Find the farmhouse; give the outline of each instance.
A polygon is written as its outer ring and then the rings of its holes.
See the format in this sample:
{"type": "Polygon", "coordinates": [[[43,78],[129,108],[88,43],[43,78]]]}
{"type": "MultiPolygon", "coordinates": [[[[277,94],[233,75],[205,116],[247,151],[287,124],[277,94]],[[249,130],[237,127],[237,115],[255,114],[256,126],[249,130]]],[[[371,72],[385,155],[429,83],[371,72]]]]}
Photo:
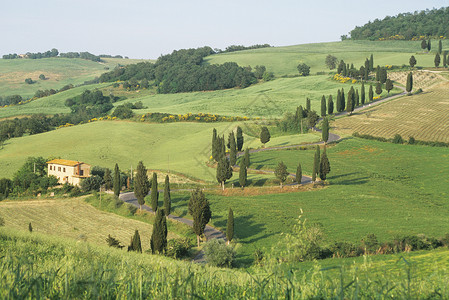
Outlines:
{"type": "Polygon", "coordinates": [[[47,162],[48,166],[48,176],[52,175],[58,177],[58,182],[62,184],[67,183],[74,185],[79,185],[82,179],[85,178],[90,177],[90,165],[86,164],[82,162],[62,159],[54,159],[47,162]]]}

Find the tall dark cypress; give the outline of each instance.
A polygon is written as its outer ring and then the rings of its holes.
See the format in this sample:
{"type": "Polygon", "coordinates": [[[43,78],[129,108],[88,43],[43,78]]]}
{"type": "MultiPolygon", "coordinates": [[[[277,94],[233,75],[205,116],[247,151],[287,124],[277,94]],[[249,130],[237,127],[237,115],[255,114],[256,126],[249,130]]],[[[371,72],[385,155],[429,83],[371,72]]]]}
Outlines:
{"type": "Polygon", "coordinates": [[[332,95],[329,95],[328,102],[328,106],[327,104],[328,109],[328,113],[329,115],[333,114],[334,110],[334,103],[332,97],[332,95]]]}
{"type": "Polygon", "coordinates": [[[159,194],[158,189],[157,174],[155,173],[153,173],[152,181],[151,186],[151,207],[154,213],[156,213],[158,209],[158,202],[159,194]]]}
{"type": "Polygon", "coordinates": [[[311,110],[311,100],[308,98],[306,98],[306,110],[310,112],[311,110]]]}
{"type": "Polygon", "coordinates": [[[117,162],[115,165],[114,174],[113,185],[114,195],[119,198],[121,187],[120,171],[117,162]]]}
{"type": "Polygon", "coordinates": [[[212,156],[214,160],[217,160],[218,152],[218,146],[217,135],[217,131],[214,127],[213,131],[212,142],[212,156]]]}
{"type": "Polygon", "coordinates": [[[353,99],[355,98],[354,91],[353,87],[351,85],[351,88],[348,93],[348,96],[346,106],[346,110],[350,115],[354,109],[353,102],[354,102],[353,99]]]}
{"type": "Polygon", "coordinates": [[[134,192],[135,196],[137,199],[141,210],[142,205],[145,203],[145,197],[147,196],[149,189],[149,181],[147,175],[147,171],[142,161],[140,161],[137,166],[137,170],[134,182],[134,192]]]}
{"type": "Polygon", "coordinates": [[[245,160],[245,156],[244,158],[243,156],[240,162],[239,171],[239,184],[242,189],[246,186],[247,178],[247,165],[245,160]]]}
{"type": "Polygon", "coordinates": [[[327,117],[323,118],[322,133],[322,141],[327,142],[329,138],[329,121],[327,117]]]}
{"type": "Polygon", "coordinates": [[[325,147],[322,155],[321,156],[320,163],[320,167],[319,174],[320,172],[320,177],[322,180],[326,180],[327,175],[330,171],[331,170],[330,165],[326,152],[326,147],[325,147]]]}
{"type": "Polygon", "coordinates": [[[336,108],[337,112],[341,112],[342,111],[341,98],[341,93],[339,89],[337,93],[337,97],[336,108]]]}
{"type": "Polygon", "coordinates": [[[315,171],[317,175],[319,173],[319,169],[320,153],[320,146],[318,145],[316,145],[316,151],[315,153],[317,157],[316,165],[315,166],[315,171]]]}
{"type": "Polygon", "coordinates": [[[411,72],[410,72],[407,77],[406,86],[406,90],[408,93],[412,93],[411,92],[413,88],[413,77],[411,72]]]}
{"type": "Polygon", "coordinates": [[[323,95],[321,99],[321,117],[327,116],[326,115],[326,99],[324,95],[323,95]]]}
{"type": "Polygon", "coordinates": [[[440,64],[441,60],[440,55],[439,53],[436,53],[434,60],[435,67],[438,68],[440,64]]]}
{"type": "Polygon", "coordinates": [[[237,158],[237,147],[234,135],[234,134],[233,130],[230,134],[229,138],[230,144],[230,162],[231,166],[234,166],[236,164],[237,158]]]}
{"type": "Polygon", "coordinates": [[[249,150],[247,147],[244,154],[244,158],[245,162],[247,168],[249,168],[250,164],[250,155],[249,150]]]}
{"type": "Polygon", "coordinates": [[[372,72],[374,69],[374,63],[373,54],[371,54],[369,64],[370,62],[370,71],[372,72]]]}
{"type": "Polygon", "coordinates": [[[427,50],[430,51],[431,49],[431,40],[429,39],[427,43],[427,50]]]}
{"type": "Polygon", "coordinates": [[[297,167],[296,174],[296,182],[299,184],[301,184],[302,180],[302,168],[300,163],[299,162],[297,167]]]}
{"type": "Polygon", "coordinates": [[[354,107],[358,107],[360,104],[360,99],[358,90],[356,88],[355,99],[355,103],[354,107]]]}
{"type": "Polygon", "coordinates": [[[156,217],[153,226],[152,237],[151,235],[150,243],[151,249],[153,254],[157,253],[162,254],[166,251],[167,245],[167,235],[168,233],[165,213],[163,209],[159,209],[156,214],[156,217]]]}
{"type": "Polygon", "coordinates": [[[237,149],[238,151],[242,151],[243,146],[244,142],[244,139],[242,130],[240,126],[238,126],[236,132],[236,139],[237,149]]]}
{"type": "Polygon", "coordinates": [[[364,82],[362,82],[361,91],[361,96],[360,94],[361,101],[362,106],[365,102],[365,89],[364,82]]]}
{"type": "Polygon", "coordinates": [[[343,88],[342,87],[341,94],[341,111],[344,111],[345,109],[345,101],[346,103],[345,97],[345,93],[343,88]]]}
{"type": "Polygon", "coordinates": [[[439,40],[438,53],[441,54],[442,54],[442,40],[441,39],[439,40]]]}
{"type": "Polygon", "coordinates": [[[226,233],[226,237],[228,245],[232,240],[234,235],[234,216],[232,208],[229,208],[228,215],[226,233]]]}
{"type": "Polygon", "coordinates": [[[312,172],[312,182],[315,182],[316,181],[317,169],[317,165],[319,165],[319,160],[317,156],[317,154],[315,151],[314,160],[312,172]]]}
{"type": "Polygon", "coordinates": [[[373,91],[373,87],[374,86],[370,85],[369,92],[369,102],[372,102],[373,100],[374,95],[373,91]]]}
{"type": "Polygon", "coordinates": [[[130,246],[128,246],[128,251],[134,251],[142,253],[142,251],[140,235],[137,229],[136,228],[134,235],[132,236],[130,246]]]}
{"type": "Polygon", "coordinates": [[[171,199],[170,188],[169,177],[167,174],[165,178],[164,191],[164,211],[167,217],[171,212],[171,199]]]}

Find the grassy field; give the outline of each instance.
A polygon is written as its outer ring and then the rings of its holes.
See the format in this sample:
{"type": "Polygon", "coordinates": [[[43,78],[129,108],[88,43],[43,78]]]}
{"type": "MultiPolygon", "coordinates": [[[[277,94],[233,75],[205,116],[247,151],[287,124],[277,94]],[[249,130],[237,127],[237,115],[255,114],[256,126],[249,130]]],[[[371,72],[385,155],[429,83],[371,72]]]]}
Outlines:
{"type": "Polygon", "coordinates": [[[348,134],[355,132],[388,138],[392,138],[395,134],[399,134],[406,140],[411,136],[419,140],[449,142],[449,94],[448,90],[449,86],[449,82],[445,82],[428,90],[424,90],[424,93],[408,97],[404,97],[378,106],[367,109],[350,117],[337,119],[332,125],[336,131],[348,134]]]}
{"type": "MultiPolygon", "coordinates": [[[[140,232],[142,247],[144,251],[150,248],[150,239],[152,232],[152,225],[136,220],[119,216],[115,214],[100,211],[90,205],[85,203],[83,198],[74,198],[72,199],[38,200],[0,202],[0,214],[5,220],[5,224],[6,228],[24,231],[28,231],[28,224],[31,222],[34,232],[55,236],[69,238],[74,240],[85,241],[98,245],[107,245],[105,240],[109,234],[117,239],[124,245],[128,245],[130,240],[136,229],[140,232]]],[[[170,231],[167,238],[174,238],[179,236],[170,231]]]]}
{"type": "MultiPolygon", "coordinates": [[[[97,122],[59,129],[41,134],[12,139],[5,142],[3,149],[0,149],[0,177],[11,177],[15,171],[19,169],[28,156],[57,157],[83,161],[89,164],[113,168],[116,162],[123,169],[135,168],[141,159],[148,169],[173,170],[206,181],[215,181],[215,170],[204,165],[209,159],[211,152],[212,129],[216,128],[220,135],[224,134],[227,140],[228,133],[240,124],[245,133],[245,125],[241,123],[184,123],[154,124],[117,121],[101,121],[97,122]]],[[[314,134],[309,134],[302,136],[274,137],[267,145],[272,146],[290,144],[295,144],[303,142],[315,141],[320,138],[314,134]]],[[[248,144],[254,147],[262,144],[253,137],[245,135],[245,148],[248,144]]],[[[234,178],[239,178],[237,173],[234,178]]]]}
{"type": "MultiPolygon", "coordinates": [[[[324,188],[312,189],[308,191],[265,195],[223,196],[215,193],[207,195],[213,212],[212,223],[219,228],[225,229],[229,206],[234,210],[236,237],[241,245],[242,262],[251,261],[254,250],[258,248],[270,249],[281,239],[280,233],[289,231],[303,208],[306,219],[322,224],[329,241],[342,240],[358,242],[369,233],[375,233],[381,242],[391,239],[396,235],[417,234],[422,233],[431,236],[439,237],[449,232],[449,222],[447,217],[449,188],[449,180],[446,175],[449,171],[449,156],[446,148],[400,145],[350,138],[329,149],[328,154],[331,166],[331,172],[328,178],[330,185],[324,188]]],[[[308,150],[278,150],[251,154],[251,168],[273,170],[281,160],[288,166],[288,171],[294,173],[300,161],[304,174],[311,174],[314,151],[308,150]]],[[[187,213],[188,194],[177,194],[172,196],[176,212],[182,215],[187,213]]]]}
{"type": "MultiPolygon", "coordinates": [[[[434,67],[434,53],[423,53],[420,45],[421,41],[384,41],[380,42],[364,41],[344,41],[336,42],[308,44],[280,47],[265,48],[212,55],[206,59],[206,63],[213,64],[218,64],[231,61],[236,62],[242,66],[248,66],[265,65],[268,71],[274,72],[276,76],[291,75],[299,74],[296,68],[299,63],[305,63],[311,67],[311,75],[320,72],[330,72],[325,63],[325,57],[329,54],[333,55],[349,64],[353,63],[358,68],[363,65],[366,58],[373,54],[375,66],[396,65],[408,65],[410,56],[414,55],[417,61],[417,66],[428,67],[434,67]]],[[[448,50],[449,44],[448,40],[443,40],[443,49],[448,50]]]]}

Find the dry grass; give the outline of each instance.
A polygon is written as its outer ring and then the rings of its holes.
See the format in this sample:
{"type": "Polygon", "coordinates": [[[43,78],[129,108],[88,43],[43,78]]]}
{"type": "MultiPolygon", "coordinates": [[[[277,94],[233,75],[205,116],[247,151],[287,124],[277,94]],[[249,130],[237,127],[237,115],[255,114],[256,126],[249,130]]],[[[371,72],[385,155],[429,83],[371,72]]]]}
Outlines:
{"type": "Polygon", "coordinates": [[[319,188],[324,188],[325,184],[321,182],[318,182],[314,184],[291,185],[283,186],[282,190],[279,186],[257,187],[246,187],[242,189],[238,187],[232,188],[226,188],[224,191],[220,189],[207,191],[208,193],[222,196],[255,196],[273,194],[293,193],[300,192],[315,190],[319,188]]]}
{"type": "MultiPolygon", "coordinates": [[[[428,90],[432,87],[447,80],[438,72],[433,72],[425,70],[417,70],[413,72],[413,89],[416,90],[420,88],[424,90],[428,90]]],[[[406,84],[407,76],[410,72],[391,72],[388,76],[391,80],[395,81],[405,86],[406,84]]]]}
{"type": "MultiPolygon", "coordinates": [[[[30,221],[35,232],[81,240],[86,240],[92,243],[106,245],[105,240],[109,234],[116,238],[124,244],[127,245],[135,230],[139,230],[143,250],[149,249],[149,244],[152,231],[152,226],[143,222],[119,216],[115,214],[99,211],[90,205],[85,203],[82,197],[73,199],[38,200],[20,201],[9,201],[0,203],[0,214],[5,220],[5,226],[20,230],[27,231],[30,221]]],[[[175,237],[173,233],[169,233],[169,238],[175,237]]]]}
{"type": "Polygon", "coordinates": [[[333,123],[334,130],[346,134],[351,134],[355,132],[388,138],[392,138],[395,134],[399,134],[406,139],[411,136],[419,140],[449,142],[449,83],[447,81],[436,86],[421,94],[401,98],[363,111],[363,112],[354,114],[350,117],[340,118],[333,123]]]}

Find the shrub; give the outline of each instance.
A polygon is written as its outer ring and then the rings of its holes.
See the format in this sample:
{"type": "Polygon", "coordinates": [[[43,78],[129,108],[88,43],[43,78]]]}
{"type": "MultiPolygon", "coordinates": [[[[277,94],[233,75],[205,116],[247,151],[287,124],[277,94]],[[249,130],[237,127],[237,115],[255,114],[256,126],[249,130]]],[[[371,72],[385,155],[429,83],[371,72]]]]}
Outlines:
{"type": "Polygon", "coordinates": [[[236,254],[234,248],[226,245],[224,240],[218,239],[213,239],[208,241],[204,247],[205,255],[207,263],[213,266],[220,267],[231,267],[234,260],[236,254]]]}
{"type": "Polygon", "coordinates": [[[127,204],[127,207],[131,216],[132,216],[133,214],[134,216],[137,211],[137,207],[131,204],[127,204]]]}
{"type": "Polygon", "coordinates": [[[121,244],[119,240],[113,237],[112,237],[109,233],[108,238],[106,238],[106,242],[108,243],[108,246],[121,249],[125,246],[121,245],[121,244]]]}
{"type": "Polygon", "coordinates": [[[71,188],[70,194],[69,192],[70,197],[75,197],[81,195],[81,193],[82,193],[80,188],[78,186],[74,186],[72,190],[71,188]]]}
{"type": "Polygon", "coordinates": [[[184,239],[172,239],[167,242],[167,246],[166,253],[165,251],[166,256],[174,258],[181,258],[187,256],[189,252],[191,245],[188,239],[186,238],[184,239]]]}
{"type": "Polygon", "coordinates": [[[331,252],[333,257],[343,258],[360,256],[363,252],[359,247],[349,242],[336,242],[330,246],[329,249],[331,252]]]}
{"type": "Polygon", "coordinates": [[[415,138],[411,136],[410,135],[408,142],[408,144],[412,145],[415,144],[415,138]]]}
{"type": "Polygon", "coordinates": [[[403,140],[401,136],[402,135],[396,134],[395,135],[392,141],[392,142],[396,144],[403,144],[404,141],[403,140]]]}
{"type": "Polygon", "coordinates": [[[80,185],[82,190],[85,192],[87,192],[95,190],[95,191],[99,190],[102,181],[101,177],[97,175],[92,175],[94,176],[88,177],[82,180],[80,185]]]}
{"type": "Polygon", "coordinates": [[[25,81],[25,83],[29,84],[33,84],[35,82],[30,78],[26,78],[25,81]]]}
{"type": "Polygon", "coordinates": [[[372,234],[368,234],[362,241],[363,246],[367,253],[375,253],[378,249],[380,246],[376,235],[372,234]]]}

